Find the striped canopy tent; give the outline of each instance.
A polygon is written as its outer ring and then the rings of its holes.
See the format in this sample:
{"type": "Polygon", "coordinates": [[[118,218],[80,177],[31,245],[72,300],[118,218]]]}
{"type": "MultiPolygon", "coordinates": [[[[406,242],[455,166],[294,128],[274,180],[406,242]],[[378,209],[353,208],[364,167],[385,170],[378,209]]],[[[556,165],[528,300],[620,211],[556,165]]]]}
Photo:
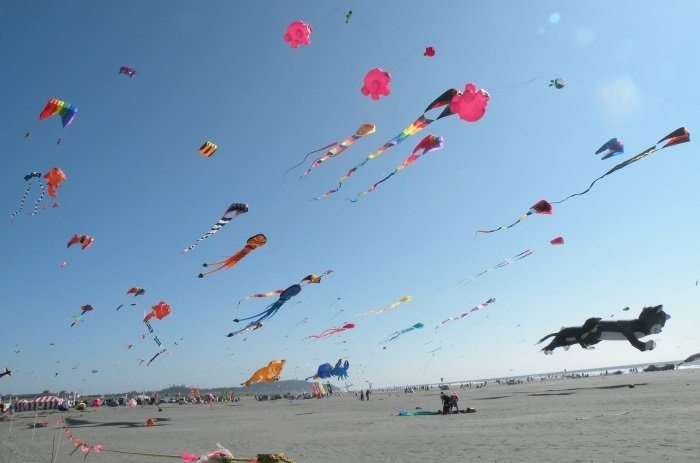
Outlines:
{"type": "Polygon", "coordinates": [[[21,411],[48,410],[57,408],[64,400],[54,396],[43,396],[35,399],[31,401],[25,400],[20,400],[15,403],[15,411],[21,411]]]}

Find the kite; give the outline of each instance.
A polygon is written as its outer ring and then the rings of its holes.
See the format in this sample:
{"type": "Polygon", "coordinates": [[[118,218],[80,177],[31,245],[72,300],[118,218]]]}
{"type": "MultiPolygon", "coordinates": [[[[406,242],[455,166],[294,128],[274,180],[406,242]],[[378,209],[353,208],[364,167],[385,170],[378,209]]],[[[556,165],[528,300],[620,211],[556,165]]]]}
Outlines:
{"type": "Polygon", "coordinates": [[[92,246],[94,240],[91,236],[87,235],[74,234],[68,243],[66,247],[69,248],[76,244],[80,244],[83,250],[84,250],[92,246]]]}
{"type": "Polygon", "coordinates": [[[209,141],[206,141],[198,150],[200,154],[207,158],[208,158],[216,152],[219,146],[209,141]]]}
{"type": "MultiPolygon", "coordinates": [[[[241,302],[253,298],[265,298],[270,297],[281,294],[286,289],[284,288],[279,289],[262,293],[258,293],[247,296],[238,301],[237,307],[239,307],[241,302]]],[[[307,284],[316,283],[320,283],[322,277],[333,273],[333,270],[329,269],[324,272],[320,275],[311,274],[301,280],[300,283],[303,287],[307,284]]]]}
{"type": "Polygon", "coordinates": [[[436,327],[436,329],[439,328],[447,323],[452,321],[459,320],[465,317],[470,313],[478,310],[487,308],[491,303],[495,302],[496,298],[491,298],[486,301],[472,308],[468,311],[457,316],[451,317],[442,321],[439,326],[436,327]]]}
{"type": "Polygon", "coordinates": [[[428,135],[417,145],[410,156],[392,172],[376,183],[366,191],[358,193],[355,199],[349,201],[353,202],[357,202],[359,198],[374,191],[377,187],[377,186],[390,178],[411,164],[422,156],[433,151],[442,149],[444,145],[444,141],[442,137],[432,135],[428,135]],[[420,149],[423,152],[416,154],[420,149]]]}
{"type": "Polygon", "coordinates": [[[435,55],[435,49],[432,47],[426,47],[424,52],[424,56],[429,57],[434,57],[435,55]]]}
{"type": "Polygon", "coordinates": [[[424,328],[424,324],[422,323],[416,323],[410,327],[393,333],[387,340],[383,341],[383,343],[386,342],[390,342],[396,339],[402,335],[411,331],[424,328]]]}
{"type": "Polygon", "coordinates": [[[49,197],[56,199],[56,189],[60,186],[62,182],[66,180],[67,178],[60,168],[54,167],[48,172],[42,176],[46,179],[48,187],[47,186],[49,197]]]}
{"type": "Polygon", "coordinates": [[[513,223],[509,225],[504,225],[494,229],[488,230],[478,230],[477,233],[482,233],[486,234],[495,232],[501,230],[510,228],[514,226],[531,215],[535,214],[546,215],[552,215],[552,207],[550,203],[545,200],[540,200],[532,206],[528,212],[524,214],[520,217],[513,223]]]}
{"type": "Polygon", "coordinates": [[[563,245],[564,243],[564,238],[560,236],[551,240],[550,243],[552,245],[563,245]]]}
{"type": "Polygon", "coordinates": [[[236,323],[247,320],[252,320],[247,326],[240,330],[228,334],[227,337],[241,335],[248,331],[256,330],[262,327],[262,321],[273,317],[282,306],[293,297],[297,295],[301,292],[302,288],[301,284],[294,284],[284,290],[280,295],[278,300],[268,306],[264,311],[246,318],[238,319],[239,318],[232,320],[236,323]]]}
{"type": "Polygon", "coordinates": [[[82,310],[81,314],[74,316],[74,320],[70,326],[72,327],[73,326],[81,322],[83,317],[86,313],[94,310],[94,306],[87,304],[89,305],[86,305],[80,306],[81,312],[82,310]]]}
{"type": "MultiPolygon", "coordinates": [[[[455,89],[450,89],[446,91],[427,106],[422,115],[407,127],[398,135],[370,154],[359,164],[350,169],[344,176],[339,179],[337,187],[314,199],[319,200],[335,193],[341,189],[343,183],[355,174],[357,170],[372,160],[378,157],[386,151],[402,142],[409,137],[419,132],[424,129],[433,122],[456,113],[451,110],[453,98],[461,93],[455,89]],[[427,117],[426,113],[441,107],[444,107],[440,113],[433,119],[427,117]]],[[[473,100],[473,104],[484,104],[483,100],[473,100]]]]}
{"type": "Polygon", "coordinates": [[[35,215],[38,211],[38,207],[42,200],[45,194],[45,188],[43,183],[41,179],[42,177],[41,173],[37,172],[30,172],[24,176],[24,179],[27,183],[27,187],[24,194],[21,199],[18,209],[13,212],[10,216],[10,222],[12,222],[15,216],[23,210],[26,199],[31,191],[32,185],[32,180],[37,178],[41,191],[41,192],[38,198],[34,204],[34,209],[31,215],[35,215]]]}
{"type": "Polygon", "coordinates": [[[606,153],[600,160],[604,160],[617,155],[624,153],[624,147],[621,141],[616,138],[611,138],[596,151],[595,154],[600,154],[604,152],[606,153]]]}
{"type": "Polygon", "coordinates": [[[496,265],[485,270],[475,275],[465,278],[458,283],[463,284],[461,283],[467,284],[476,278],[485,274],[495,269],[501,268],[506,266],[516,261],[532,255],[534,252],[528,249],[508,259],[503,261],[496,265]]]}
{"type": "Polygon", "coordinates": [[[390,92],[389,84],[391,80],[391,75],[390,73],[379,68],[375,68],[367,72],[364,78],[363,85],[361,88],[361,93],[366,96],[371,95],[372,100],[379,100],[381,95],[388,96],[390,92]]]}
{"type": "Polygon", "coordinates": [[[313,335],[307,336],[304,340],[308,339],[317,340],[324,339],[338,333],[351,329],[355,328],[355,323],[346,323],[341,327],[328,329],[324,331],[318,335],[313,335]]]}
{"type": "Polygon", "coordinates": [[[10,370],[6,367],[5,367],[3,372],[0,372],[0,377],[7,376],[11,376],[11,370],[10,370]]]}
{"type": "Polygon", "coordinates": [[[284,40],[290,44],[291,48],[298,48],[299,45],[310,45],[310,36],[312,31],[312,27],[300,20],[298,20],[289,24],[285,34],[283,36],[284,40]]]}
{"type": "Polygon", "coordinates": [[[390,310],[394,309],[403,303],[411,302],[413,296],[405,296],[387,306],[380,309],[368,311],[359,315],[380,314],[390,310]]]}
{"type": "Polygon", "coordinates": [[[557,89],[561,89],[565,87],[567,81],[563,78],[556,78],[549,81],[549,87],[553,87],[557,89]]]}
{"type": "Polygon", "coordinates": [[[663,305],[651,307],[644,307],[637,319],[629,320],[605,321],[598,317],[587,319],[582,326],[564,327],[559,332],[550,334],[539,340],[538,344],[553,336],[555,338],[541,350],[549,355],[558,347],[563,347],[566,351],[571,345],[578,344],[587,349],[603,340],[628,340],[632,346],[641,351],[653,350],[657,344],[652,340],[643,343],[638,338],[661,333],[666,321],[672,317],[663,311],[663,305]]]}
{"type": "Polygon", "coordinates": [[[144,322],[147,323],[151,318],[155,317],[160,320],[167,316],[171,313],[171,309],[170,305],[163,301],[161,301],[152,307],[152,311],[144,317],[144,322]]]}
{"type": "Polygon", "coordinates": [[[241,203],[232,203],[227,209],[222,216],[210,229],[207,233],[198,239],[187,248],[180,253],[185,253],[191,250],[204,240],[216,233],[234,218],[235,218],[242,214],[247,213],[249,209],[247,204],[241,203]],[[235,211],[235,213],[231,218],[229,214],[235,211]]]}
{"type": "Polygon", "coordinates": [[[352,10],[349,10],[346,14],[345,16],[346,24],[348,23],[353,13],[352,10]]]}
{"type": "Polygon", "coordinates": [[[42,111],[39,116],[39,120],[43,120],[53,115],[60,115],[62,122],[64,128],[71,124],[77,114],[78,108],[73,105],[57,99],[50,99],[42,111]]]}
{"type": "Polygon", "coordinates": [[[339,155],[354,143],[362,137],[373,133],[377,130],[375,124],[365,123],[360,126],[353,135],[348,138],[341,143],[334,143],[325,147],[307,154],[302,162],[303,163],[308,155],[327,148],[332,147],[328,152],[314,161],[308,169],[304,172],[300,178],[307,176],[311,171],[313,169],[319,166],[328,159],[333,158],[339,155]]]}
{"type": "Polygon", "coordinates": [[[578,193],[572,194],[561,200],[553,202],[553,204],[557,204],[562,203],[573,197],[585,194],[591,190],[598,181],[611,174],[660,150],[666,148],[680,144],[685,143],[690,141],[690,133],[686,127],[680,127],[664,137],[651,147],[631,158],[630,158],[615,166],[592,182],[586,190],[578,193]],[[665,141],[667,142],[663,146],[659,146],[659,144],[665,141]]]}
{"type": "Polygon", "coordinates": [[[126,67],[122,66],[121,68],[120,66],[119,74],[124,74],[131,78],[133,78],[137,73],[137,71],[130,67],[126,67]]]}
{"type": "Polygon", "coordinates": [[[249,238],[245,247],[233,255],[222,261],[211,263],[203,263],[202,266],[207,267],[211,265],[220,265],[216,269],[205,272],[198,275],[198,278],[202,278],[206,275],[213,273],[225,268],[231,268],[234,266],[247,255],[255,249],[262,246],[268,241],[264,234],[258,234],[249,238]]]}
{"type": "Polygon", "coordinates": [[[145,289],[137,287],[133,287],[129,289],[126,294],[132,294],[136,297],[137,296],[144,295],[145,293],[145,289]]]}
{"type": "Polygon", "coordinates": [[[24,136],[25,139],[31,136],[32,132],[31,134],[31,131],[27,131],[24,136]]]}
{"type": "Polygon", "coordinates": [[[310,379],[327,379],[333,376],[337,376],[339,380],[340,379],[346,379],[348,376],[347,371],[350,365],[348,359],[343,363],[342,359],[339,359],[334,367],[329,363],[325,363],[318,366],[317,373],[313,376],[308,377],[304,380],[308,381],[310,379]]]}
{"type": "Polygon", "coordinates": [[[282,370],[287,360],[273,360],[268,363],[268,365],[257,370],[248,380],[240,385],[250,386],[252,384],[260,382],[267,382],[269,383],[279,381],[282,370]]]}
{"type": "Polygon", "coordinates": [[[475,122],[481,119],[484,115],[490,99],[488,92],[483,89],[477,90],[473,83],[468,83],[463,93],[454,95],[450,103],[450,111],[459,115],[460,119],[469,122],[475,122]]]}
{"type": "MultiPolygon", "coordinates": [[[[125,306],[125,304],[120,304],[116,309],[117,311],[121,309],[121,308],[125,306]]],[[[132,304],[128,304],[132,307],[136,306],[138,304],[134,303],[130,303],[132,304]]]]}
{"type": "MultiPolygon", "coordinates": [[[[694,362],[700,359],[700,353],[697,353],[690,356],[678,364],[678,366],[682,365],[682,364],[694,362]]],[[[1,374],[0,374],[1,377],[3,375],[1,374]]]]}

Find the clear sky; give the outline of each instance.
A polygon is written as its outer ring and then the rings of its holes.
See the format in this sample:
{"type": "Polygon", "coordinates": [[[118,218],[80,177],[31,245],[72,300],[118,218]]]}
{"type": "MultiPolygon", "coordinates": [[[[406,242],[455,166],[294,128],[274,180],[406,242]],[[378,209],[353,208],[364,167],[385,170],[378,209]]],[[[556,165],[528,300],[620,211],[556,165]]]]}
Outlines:
{"type": "Polygon", "coordinates": [[[470,2],[458,1],[209,1],[31,2],[12,0],[0,3],[0,94],[1,208],[9,219],[25,189],[24,174],[60,167],[68,178],[58,191],[59,206],[28,215],[38,190],[35,186],[22,213],[1,227],[2,326],[0,364],[14,373],[0,379],[0,393],[68,390],[86,393],[159,388],[175,384],[215,387],[241,383],[257,368],[278,357],[288,360],[281,379],[304,379],[321,363],[350,360],[350,384],[379,386],[469,379],[680,359],[700,350],[698,298],[698,159],[695,142],[663,150],[600,181],[590,193],[555,206],[552,216],[532,216],[513,228],[474,239],[475,230],[509,224],[540,199],[556,200],[586,188],[593,179],[680,126],[699,127],[698,63],[693,57],[700,4],[694,1],[470,2]],[[659,304],[672,316],[652,352],[640,352],[623,342],[604,342],[589,352],[576,347],[545,357],[535,344],[544,335],[594,316],[631,319],[643,306],[659,304]],[[491,93],[487,115],[474,124],[446,117],[363,167],[336,195],[320,201],[309,201],[334,185],[342,174],[415,120],[430,101],[449,88],[463,89],[469,81],[491,93]],[[260,329],[243,337],[224,337],[238,326],[232,320],[262,311],[271,300],[252,299],[235,308],[242,296],[285,287],[329,268],[335,271],[319,284],[307,286],[260,329]],[[308,152],[347,137],[366,121],[378,129],[301,181],[296,180],[312,159],[283,178],[283,173],[308,152]],[[397,167],[427,133],[444,137],[445,148],[423,157],[355,204],[346,201],[397,167]],[[198,280],[201,264],[235,253],[256,233],[265,233],[269,242],[232,268],[198,280]],[[159,350],[150,336],[142,340],[144,312],[162,299],[172,306],[171,316],[151,323],[170,354],[140,365],[159,350]],[[186,255],[178,253],[207,230],[233,201],[248,203],[251,209],[186,255]],[[359,92],[365,73],[376,66],[391,72],[391,95],[375,102],[359,92]],[[37,116],[51,97],[80,107],[74,123],[63,130],[57,116],[40,122],[37,116]],[[298,18],[312,24],[311,46],[293,49],[281,38],[288,24],[298,18]],[[594,151],[612,136],[624,141],[625,155],[602,161],[594,151]],[[529,248],[535,254],[462,285],[458,282],[529,248]],[[313,343],[301,339],[349,321],[356,329],[313,343]],[[492,297],[496,302],[436,331],[439,321],[464,312],[492,297]],[[65,245],[74,233],[93,235],[95,244],[85,251],[65,245]],[[389,304],[408,294],[413,300],[381,315],[356,315],[389,304]],[[206,139],[218,143],[219,150],[208,160],[196,152],[206,139]],[[390,334],[420,322],[426,327],[380,345],[390,334]],[[96,307],[77,327],[69,325],[84,303],[96,307]],[[147,289],[138,299],[124,294],[132,285],[147,289]],[[568,80],[561,91],[547,86],[557,76],[568,80]],[[117,72],[122,65],[138,70],[133,80],[117,72]],[[565,246],[549,246],[555,236],[564,236],[565,246]],[[427,45],[436,49],[434,58],[422,56],[427,45]]]}

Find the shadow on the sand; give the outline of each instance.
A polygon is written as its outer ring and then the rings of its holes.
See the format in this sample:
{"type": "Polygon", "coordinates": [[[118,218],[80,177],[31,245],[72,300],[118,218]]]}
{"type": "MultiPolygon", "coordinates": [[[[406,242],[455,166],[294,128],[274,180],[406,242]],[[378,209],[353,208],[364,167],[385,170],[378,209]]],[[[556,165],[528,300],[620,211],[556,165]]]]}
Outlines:
{"type": "Polygon", "coordinates": [[[474,398],[470,400],[489,400],[513,397],[524,395],[536,397],[542,396],[572,395],[576,392],[568,392],[568,391],[591,390],[603,390],[625,388],[633,388],[637,386],[644,386],[649,383],[637,383],[635,384],[627,384],[603,386],[584,387],[560,389],[550,389],[540,393],[530,393],[522,391],[514,391],[514,393],[510,395],[505,395],[488,397],[474,398]]]}
{"type": "MultiPolygon", "coordinates": [[[[98,423],[85,420],[66,418],[65,421],[67,427],[72,428],[97,427],[108,427],[131,428],[137,428],[146,427],[145,422],[121,421],[98,423]]],[[[156,426],[168,425],[169,418],[155,418],[156,426]]]]}

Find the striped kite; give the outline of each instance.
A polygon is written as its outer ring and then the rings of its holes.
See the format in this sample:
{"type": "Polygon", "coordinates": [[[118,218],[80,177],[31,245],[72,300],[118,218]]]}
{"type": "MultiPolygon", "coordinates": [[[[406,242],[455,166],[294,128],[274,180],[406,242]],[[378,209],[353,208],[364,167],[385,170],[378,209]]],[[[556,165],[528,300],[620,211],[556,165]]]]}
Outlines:
{"type": "Polygon", "coordinates": [[[239,203],[232,203],[224,213],[222,217],[213,225],[207,233],[198,239],[187,248],[180,253],[187,253],[195,247],[202,241],[216,233],[234,218],[242,214],[247,213],[249,209],[247,204],[239,203]],[[233,212],[235,212],[231,218],[229,214],[233,212]]]}
{"type": "Polygon", "coordinates": [[[467,312],[460,314],[461,315],[451,317],[442,321],[436,328],[437,329],[441,327],[447,323],[452,321],[459,320],[465,317],[470,313],[478,310],[487,308],[491,303],[495,302],[496,298],[491,298],[486,301],[472,308],[467,312]]]}
{"type": "Polygon", "coordinates": [[[36,178],[40,188],[41,192],[38,198],[34,204],[34,209],[31,215],[36,215],[38,211],[38,207],[45,195],[45,189],[44,185],[42,181],[42,177],[41,173],[37,172],[30,172],[24,176],[24,179],[27,183],[27,187],[24,194],[21,199],[19,206],[10,216],[10,222],[13,222],[15,216],[23,210],[26,199],[31,191],[32,185],[32,180],[36,178]]]}
{"type": "Polygon", "coordinates": [[[71,124],[77,113],[78,109],[76,106],[57,99],[50,99],[42,111],[39,116],[39,120],[43,120],[54,115],[60,115],[62,122],[64,128],[71,124]]]}
{"type": "Polygon", "coordinates": [[[124,74],[131,78],[133,78],[137,73],[137,71],[130,67],[121,66],[123,67],[120,67],[119,74],[124,74]]]}
{"type": "Polygon", "coordinates": [[[200,154],[207,158],[208,158],[212,155],[217,151],[218,147],[217,145],[209,141],[206,141],[198,150],[200,154]]]}

